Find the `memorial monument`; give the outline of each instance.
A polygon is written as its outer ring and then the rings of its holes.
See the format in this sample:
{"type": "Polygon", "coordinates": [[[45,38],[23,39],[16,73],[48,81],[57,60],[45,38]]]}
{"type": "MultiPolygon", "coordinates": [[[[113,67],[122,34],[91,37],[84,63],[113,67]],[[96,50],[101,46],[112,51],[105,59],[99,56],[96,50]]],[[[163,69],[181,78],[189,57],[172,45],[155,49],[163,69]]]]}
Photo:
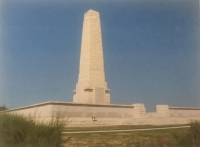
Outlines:
{"type": "Polygon", "coordinates": [[[84,18],[82,34],[81,52],[80,59],[80,66],[79,71],[78,82],[76,85],[76,90],[74,90],[74,93],[73,102],[78,103],[99,104],[110,104],[110,97],[109,90],[107,87],[107,83],[105,82],[104,63],[103,55],[102,40],[101,29],[99,12],[97,12],[93,10],[89,10],[89,11],[85,13],[84,18]]]}
{"type": "Polygon", "coordinates": [[[163,125],[186,124],[193,120],[200,120],[200,108],[178,107],[171,107],[167,105],[156,105],[156,112],[146,112],[145,104],[139,103],[134,103],[129,105],[117,104],[110,104],[110,96],[105,79],[104,66],[103,53],[101,31],[100,20],[99,13],[90,9],[84,16],[81,50],[80,65],[78,80],[74,93],[73,102],[65,102],[51,101],[27,106],[8,110],[4,112],[21,115],[31,118],[32,116],[34,121],[49,122],[54,118],[59,116],[62,120],[66,121],[66,126],[83,126],[106,125],[163,125]]]}

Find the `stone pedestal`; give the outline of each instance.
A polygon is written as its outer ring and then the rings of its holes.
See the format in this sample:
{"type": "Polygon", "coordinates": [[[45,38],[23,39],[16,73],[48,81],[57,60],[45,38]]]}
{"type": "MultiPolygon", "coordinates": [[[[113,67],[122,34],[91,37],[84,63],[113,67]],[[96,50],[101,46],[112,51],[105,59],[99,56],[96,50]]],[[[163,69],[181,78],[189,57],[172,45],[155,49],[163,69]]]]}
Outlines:
{"type": "Polygon", "coordinates": [[[138,104],[140,103],[136,104],[131,104],[134,106],[133,113],[133,118],[145,118],[146,114],[146,110],[144,104],[138,104]]]}
{"type": "Polygon", "coordinates": [[[169,109],[168,105],[156,105],[156,109],[158,116],[163,117],[170,117],[169,109]]]}

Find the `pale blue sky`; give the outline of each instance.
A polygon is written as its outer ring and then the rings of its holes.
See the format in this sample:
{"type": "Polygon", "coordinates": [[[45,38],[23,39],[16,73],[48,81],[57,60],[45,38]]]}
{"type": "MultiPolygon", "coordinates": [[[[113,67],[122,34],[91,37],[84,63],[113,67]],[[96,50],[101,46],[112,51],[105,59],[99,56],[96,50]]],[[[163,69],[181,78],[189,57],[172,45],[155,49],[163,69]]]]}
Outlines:
{"type": "Polygon", "coordinates": [[[148,111],[154,111],[156,104],[168,104],[169,106],[194,107],[200,107],[200,68],[198,59],[199,57],[199,5],[198,0],[122,0],[103,0],[99,1],[87,0],[83,1],[53,0],[1,0],[0,26],[0,105],[5,105],[9,108],[14,108],[47,101],[61,101],[72,102],[73,94],[78,78],[79,63],[83,15],[90,9],[100,12],[102,30],[104,57],[106,80],[111,91],[111,104],[123,104],[144,103],[148,111]]]}

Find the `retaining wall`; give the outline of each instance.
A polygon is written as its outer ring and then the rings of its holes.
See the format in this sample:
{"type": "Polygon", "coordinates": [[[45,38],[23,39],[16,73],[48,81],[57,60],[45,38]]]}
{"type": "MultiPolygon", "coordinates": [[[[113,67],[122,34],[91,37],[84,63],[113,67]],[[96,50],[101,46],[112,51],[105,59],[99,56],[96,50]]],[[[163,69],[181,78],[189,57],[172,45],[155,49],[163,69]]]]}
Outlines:
{"type": "Polygon", "coordinates": [[[193,120],[200,120],[200,108],[194,108],[172,107],[168,107],[168,105],[156,105],[156,112],[146,112],[144,104],[120,105],[109,104],[108,105],[85,104],[62,102],[47,102],[14,109],[5,111],[9,113],[24,115],[26,117],[30,117],[37,121],[41,121],[46,122],[50,121],[53,117],[60,117],[64,121],[66,121],[66,125],[71,126],[83,126],[104,125],[158,125],[181,124],[186,124],[193,120]]]}

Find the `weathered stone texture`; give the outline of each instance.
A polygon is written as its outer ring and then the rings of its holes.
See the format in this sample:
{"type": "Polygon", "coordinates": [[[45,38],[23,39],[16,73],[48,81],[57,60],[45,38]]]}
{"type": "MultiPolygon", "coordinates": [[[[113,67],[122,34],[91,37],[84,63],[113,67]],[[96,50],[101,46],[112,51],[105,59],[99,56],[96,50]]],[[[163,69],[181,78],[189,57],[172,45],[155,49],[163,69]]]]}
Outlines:
{"type": "Polygon", "coordinates": [[[139,104],[131,104],[134,106],[133,113],[134,118],[144,118],[146,113],[146,110],[144,104],[143,104],[137,103],[139,104]]]}
{"type": "Polygon", "coordinates": [[[157,105],[156,108],[158,115],[158,116],[163,117],[170,117],[170,114],[168,105],[157,105]]]}
{"type": "Polygon", "coordinates": [[[73,102],[82,103],[103,104],[110,104],[110,97],[109,90],[107,90],[107,84],[105,81],[104,64],[103,55],[102,42],[101,29],[99,13],[95,11],[91,10],[89,10],[89,11],[85,13],[84,18],[83,26],[82,39],[81,49],[80,64],[78,82],[76,86],[76,90],[74,92],[73,102]]]}
{"type": "Polygon", "coordinates": [[[47,102],[34,105],[19,108],[5,111],[9,113],[20,114],[32,118],[37,121],[47,122],[51,121],[53,117],[59,116],[63,121],[66,121],[66,126],[81,126],[104,125],[160,125],[181,124],[185,124],[190,123],[191,120],[200,120],[200,108],[190,108],[168,107],[168,105],[156,105],[157,111],[155,112],[146,112],[144,104],[120,105],[115,105],[111,104],[107,105],[103,104],[104,105],[98,104],[84,104],[61,102],[47,102]]]}

